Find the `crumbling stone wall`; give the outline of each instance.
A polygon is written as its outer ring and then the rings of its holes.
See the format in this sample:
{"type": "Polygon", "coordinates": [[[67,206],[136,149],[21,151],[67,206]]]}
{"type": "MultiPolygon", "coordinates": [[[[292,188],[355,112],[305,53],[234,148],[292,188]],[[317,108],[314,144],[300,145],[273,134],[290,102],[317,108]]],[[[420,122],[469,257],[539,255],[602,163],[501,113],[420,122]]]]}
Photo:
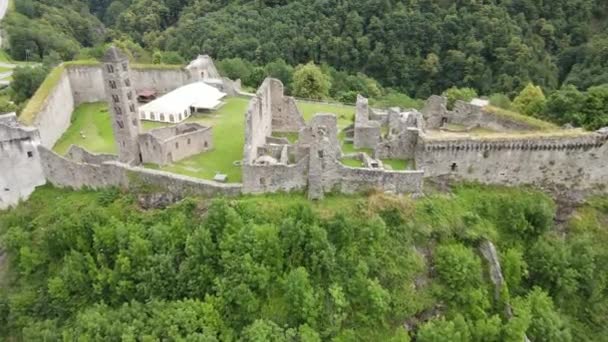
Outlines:
{"type": "Polygon", "coordinates": [[[448,123],[452,123],[468,127],[472,127],[476,126],[496,131],[533,131],[537,128],[523,122],[497,115],[487,111],[482,107],[462,101],[456,101],[454,105],[453,111],[450,112],[448,118],[448,123]]]}
{"type": "Polygon", "coordinates": [[[264,115],[270,115],[272,122],[272,132],[297,132],[306,125],[305,124],[303,117],[296,105],[295,99],[284,95],[284,86],[280,80],[272,78],[266,78],[260,87],[257,92],[257,97],[261,98],[263,104],[264,115]]]}
{"type": "Polygon", "coordinates": [[[377,121],[373,121],[369,119],[369,106],[368,101],[369,100],[358,94],[357,99],[354,132],[354,144],[355,148],[375,148],[380,141],[381,137],[381,123],[377,121]]]}
{"type": "Polygon", "coordinates": [[[243,165],[243,192],[257,194],[272,192],[285,191],[284,192],[305,190],[308,183],[307,175],[308,163],[308,158],[304,158],[292,165],[243,165]]]}
{"type": "Polygon", "coordinates": [[[213,149],[213,135],[212,128],[190,123],[156,129],[139,135],[138,140],[143,163],[153,163],[163,166],[201,153],[213,149]]]}
{"type": "Polygon", "coordinates": [[[454,104],[453,110],[449,111],[447,108],[447,98],[440,96],[432,95],[426,102],[424,107],[421,111],[426,122],[426,127],[430,129],[439,129],[445,124],[454,124],[472,128],[479,127],[497,131],[532,131],[538,128],[514,118],[503,116],[490,112],[479,106],[473,104],[458,100],[454,104]]]}
{"type": "Polygon", "coordinates": [[[18,124],[14,113],[6,115],[0,115],[0,209],[4,209],[17,204],[20,200],[24,200],[33,192],[36,187],[45,183],[44,174],[40,165],[40,157],[36,147],[40,144],[40,138],[37,130],[33,128],[25,127],[18,124]]]}
{"type": "Polygon", "coordinates": [[[115,161],[119,158],[117,155],[107,154],[98,154],[92,153],[80,147],[75,145],[71,145],[66,155],[67,158],[76,162],[92,164],[98,165],[108,161],[115,161]]]}
{"type": "Polygon", "coordinates": [[[415,159],[419,136],[421,131],[417,128],[407,128],[406,130],[402,131],[397,136],[390,136],[388,139],[381,142],[375,147],[375,157],[382,159],[415,159]]]}
{"type": "Polygon", "coordinates": [[[245,117],[245,139],[243,164],[252,164],[258,156],[258,148],[263,147],[266,143],[266,137],[271,136],[272,132],[272,119],[267,101],[266,103],[263,97],[259,95],[251,99],[245,117]]]}
{"type": "Polygon", "coordinates": [[[605,187],[608,181],[608,170],[606,163],[608,134],[591,133],[572,137],[554,136],[521,138],[516,136],[494,139],[469,138],[452,140],[430,139],[421,137],[416,155],[416,164],[419,169],[424,170],[427,177],[451,176],[456,179],[478,181],[484,183],[514,186],[531,184],[539,186],[552,185],[559,185],[577,189],[588,189],[596,187],[605,187]]]}
{"type": "Polygon", "coordinates": [[[131,166],[113,161],[105,162],[99,165],[84,163],[79,163],[60,156],[42,146],[38,147],[41,158],[42,167],[47,180],[55,186],[79,189],[85,187],[97,189],[109,187],[121,187],[146,190],[157,193],[169,193],[179,198],[190,196],[212,197],[217,196],[239,196],[242,191],[242,184],[224,184],[170,173],[131,166]]]}
{"type": "Polygon", "coordinates": [[[429,129],[438,129],[442,126],[444,122],[447,122],[448,111],[447,110],[447,98],[441,96],[433,95],[428,98],[421,112],[426,122],[426,127],[429,129]]]}

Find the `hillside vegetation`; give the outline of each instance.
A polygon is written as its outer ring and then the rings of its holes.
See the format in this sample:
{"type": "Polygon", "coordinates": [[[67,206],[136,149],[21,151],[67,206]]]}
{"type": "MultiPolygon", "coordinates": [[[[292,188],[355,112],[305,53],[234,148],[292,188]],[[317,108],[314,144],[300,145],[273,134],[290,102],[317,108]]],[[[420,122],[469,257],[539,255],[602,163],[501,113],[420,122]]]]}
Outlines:
{"type": "Polygon", "coordinates": [[[0,277],[4,286],[0,292],[0,336],[28,341],[87,340],[321,341],[483,341],[523,341],[524,332],[532,341],[601,341],[607,336],[608,298],[608,231],[608,199],[596,199],[578,210],[566,227],[554,228],[555,205],[547,196],[529,190],[462,186],[450,194],[437,194],[417,201],[373,194],[368,197],[331,197],[315,204],[296,194],[209,200],[188,199],[166,209],[140,210],[134,195],[113,190],[73,192],[46,187],[38,189],[27,203],[0,215],[0,240],[7,252],[10,267],[0,277]],[[486,239],[496,244],[506,283],[497,296],[489,278],[488,265],[477,250],[486,239]]]}
{"type": "Polygon", "coordinates": [[[290,66],[309,62],[324,63],[354,74],[362,72],[380,81],[383,85],[397,88],[413,96],[424,97],[439,93],[453,86],[474,88],[481,94],[500,92],[514,95],[530,81],[549,90],[558,88],[563,82],[575,85],[581,89],[608,82],[608,67],[605,50],[608,39],[607,9],[603,0],[558,0],[542,2],[530,0],[489,1],[389,0],[317,0],[313,1],[275,0],[240,1],[234,0],[76,0],[64,1],[42,0],[16,1],[16,11],[7,18],[12,58],[36,60],[55,53],[67,60],[79,55],[81,47],[97,48],[103,42],[113,38],[123,41],[125,46],[139,45],[144,48],[136,55],[148,55],[151,60],[153,51],[165,52],[159,57],[169,61],[189,60],[203,51],[219,59],[238,57],[262,66],[282,58],[290,66]]]}

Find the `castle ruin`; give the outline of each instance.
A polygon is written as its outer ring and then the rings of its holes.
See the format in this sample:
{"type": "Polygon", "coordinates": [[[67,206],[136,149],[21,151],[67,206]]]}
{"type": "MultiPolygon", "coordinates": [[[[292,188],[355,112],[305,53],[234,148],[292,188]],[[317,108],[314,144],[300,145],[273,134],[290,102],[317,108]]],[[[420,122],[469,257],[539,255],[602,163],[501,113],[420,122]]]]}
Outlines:
{"type": "Polygon", "coordinates": [[[226,184],[143,168],[137,165],[149,163],[167,165],[214,148],[213,128],[193,123],[185,123],[141,133],[134,94],[139,90],[153,88],[164,94],[189,83],[203,81],[231,94],[239,93],[238,83],[222,78],[207,57],[201,56],[186,68],[132,68],[125,57],[118,49],[109,49],[101,65],[65,65],[60,76],[32,118],[18,122],[14,114],[0,117],[0,208],[6,208],[29,196],[35,187],[49,182],[58,186],[99,188],[108,186],[137,187],[143,184],[174,195],[233,196],[243,193],[306,191],[310,199],[320,199],[330,192],[353,193],[377,190],[400,194],[421,194],[425,180],[447,179],[514,186],[531,185],[543,188],[557,187],[605,193],[608,182],[608,129],[589,132],[578,130],[543,130],[530,120],[522,120],[475,104],[457,101],[450,110],[444,97],[432,96],[421,110],[395,108],[373,109],[364,97],[358,96],[353,125],[340,133],[337,116],[330,113],[318,113],[306,122],[293,97],[285,96],[280,80],[267,78],[251,98],[243,119],[245,123],[245,141],[241,162],[243,184],[226,184]],[[119,155],[96,155],[73,145],[66,156],[60,156],[50,150],[69,125],[72,111],[79,103],[99,101],[108,101],[119,155]],[[343,134],[358,150],[352,153],[344,153],[340,139],[343,134]],[[392,170],[386,160],[408,161],[407,170],[392,170]],[[345,159],[360,160],[360,167],[345,166],[345,159]]]}

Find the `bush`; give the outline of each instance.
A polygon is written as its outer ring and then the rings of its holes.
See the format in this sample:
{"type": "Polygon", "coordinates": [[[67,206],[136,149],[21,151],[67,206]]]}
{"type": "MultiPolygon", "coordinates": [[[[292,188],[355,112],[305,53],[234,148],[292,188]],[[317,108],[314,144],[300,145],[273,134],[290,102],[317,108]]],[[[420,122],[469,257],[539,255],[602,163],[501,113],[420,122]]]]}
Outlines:
{"type": "Polygon", "coordinates": [[[499,93],[498,93],[491,95],[489,99],[491,105],[500,108],[507,110],[510,110],[512,105],[511,101],[507,95],[499,93]]]}
{"type": "Polygon", "coordinates": [[[477,93],[475,89],[469,88],[462,88],[452,87],[443,92],[441,95],[447,97],[448,101],[448,109],[452,109],[456,101],[459,100],[469,102],[476,97],[477,97],[477,93]]]}

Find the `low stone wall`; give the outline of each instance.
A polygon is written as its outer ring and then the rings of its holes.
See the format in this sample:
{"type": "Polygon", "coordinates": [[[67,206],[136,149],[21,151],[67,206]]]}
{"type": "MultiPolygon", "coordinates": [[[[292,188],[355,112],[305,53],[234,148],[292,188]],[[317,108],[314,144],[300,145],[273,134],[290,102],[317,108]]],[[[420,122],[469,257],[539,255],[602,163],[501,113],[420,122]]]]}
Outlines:
{"type": "Polygon", "coordinates": [[[269,192],[286,191],[284,192],[303,190],[307,189],[308,179],[307,175],[308,163],[308,158],[303,158],[297,164],[293,165],[243,165],[243,189],[244,193],[248,193],[259,194],[269,192]]]}
{"type": "Polygon", "coordinates": [[[129,166],[118,162],[110,161],[97,165],[72,161],[58,155],[43,146],[38,148],[41,158],[41,162],[46,178],[51,184],[61,187],[69,187],[77,189],[86,187],[96,189],[115,186],[146,190],[151,192],[170,193],[178,197],[195,196],[211,197],[218,196],[237,196],[241,194],[242,184],[224,184],[165,172],[129,166]]]}

